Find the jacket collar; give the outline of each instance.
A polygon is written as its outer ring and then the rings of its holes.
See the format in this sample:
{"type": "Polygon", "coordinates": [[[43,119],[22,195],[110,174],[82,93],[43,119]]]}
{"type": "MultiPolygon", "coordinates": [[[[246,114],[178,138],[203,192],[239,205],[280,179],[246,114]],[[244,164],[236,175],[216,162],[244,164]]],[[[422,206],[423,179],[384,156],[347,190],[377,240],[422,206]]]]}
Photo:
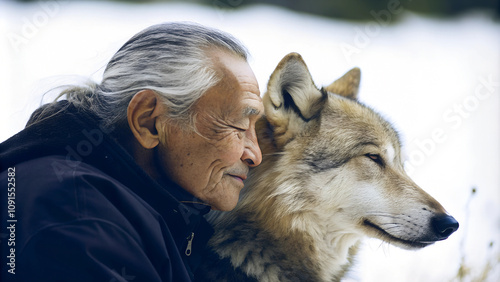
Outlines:
{"type": "Polygon", "coordinates": [[[77,108],[66,101],[61,101],[56,103],[46,105],[34,112],[26,128],[6,141],[0,144],[0,172],[11,166],[28,160],[50,155],[63,155],[69,160],[87,163],[99,169],[124,184],[156,210],[164,219],[169,226],[176,226],[170,229],[178,247],[184,246],[188,236],[202,225],[204,230],[209,230],[204,239],[198,236],[197,240],[203,239],[207,241],[213,231],[202,216],[210,211],[210,207],[171,181],[166,185],[161,186],[155,181],[137,164],[129,153],[102,127],[99,119],[94,115],[84,110],[77,108]]]}

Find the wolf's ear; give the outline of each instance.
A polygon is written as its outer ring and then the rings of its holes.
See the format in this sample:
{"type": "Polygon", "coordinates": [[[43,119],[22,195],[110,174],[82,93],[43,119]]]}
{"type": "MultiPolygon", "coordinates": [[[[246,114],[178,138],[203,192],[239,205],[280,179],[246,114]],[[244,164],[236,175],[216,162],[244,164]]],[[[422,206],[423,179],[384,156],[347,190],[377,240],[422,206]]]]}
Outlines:
{"type": "Polygon", "coordinates": [[[291,138],[305,128],[307,123],[316,118],[322,109],[328,97],[326,93],[318,90],[314,83],[307,67],[301,56],[296,53],[290,53],[282,59],[271,76],[268,84],[267,91],[263,99],[267,119],[273,127],[274,141],[283,145],[291,138]]]}
{"type": "Polygon", "coordinates": [[[341,77],[325,88],[328,91],[345,97],[353,100],[357,99],[357,96],[360,82],[360,78],[361,74],[359,68],[353,68],[341,77]]]}

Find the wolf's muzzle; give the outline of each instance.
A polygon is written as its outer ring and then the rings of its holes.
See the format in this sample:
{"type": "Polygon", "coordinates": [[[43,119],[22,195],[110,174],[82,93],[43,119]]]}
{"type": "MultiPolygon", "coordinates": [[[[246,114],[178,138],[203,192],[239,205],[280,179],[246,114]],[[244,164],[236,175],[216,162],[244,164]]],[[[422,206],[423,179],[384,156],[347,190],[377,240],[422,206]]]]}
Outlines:
{"type": "Polygon", "coordinates": [[[443,240],[447,238],[459,228],[459,223],[451,216],[444,214],[440,215],[438,215],[433,218],[432,219],[432,225],[437,236],[438,236],[438,240],[443,240]]]}

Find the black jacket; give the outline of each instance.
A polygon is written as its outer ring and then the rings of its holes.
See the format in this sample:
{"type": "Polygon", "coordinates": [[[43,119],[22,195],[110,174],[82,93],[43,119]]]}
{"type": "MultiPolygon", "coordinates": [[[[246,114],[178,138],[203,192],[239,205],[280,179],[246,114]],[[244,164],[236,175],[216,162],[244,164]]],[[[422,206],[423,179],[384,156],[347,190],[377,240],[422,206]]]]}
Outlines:
{"type": "Polygon", "coordinates": [[[202,251],[213,231],[203,217],[211,208],[173,183],[161,186],[147,175],[117,141],[100,126],[100,120],[91,114],[62,101],[44,110],[43,115],[39,109],[31,118],[39,120],[0,145],[0,189],[1,225],[0,237],[2,281],[190,281],[200,262],[202,251]]]}

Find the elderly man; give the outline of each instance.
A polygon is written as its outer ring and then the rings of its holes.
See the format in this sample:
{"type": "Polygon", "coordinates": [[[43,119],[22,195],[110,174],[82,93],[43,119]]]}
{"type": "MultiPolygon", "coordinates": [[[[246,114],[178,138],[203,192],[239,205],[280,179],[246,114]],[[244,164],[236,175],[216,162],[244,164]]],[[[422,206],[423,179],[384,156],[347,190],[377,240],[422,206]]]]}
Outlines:
{"type": "Polygon", "coordinates": [[[201,253],[213,231],[202,216],[212,209],[227,211],[235,207],[249,169],[261,163],[261,153],[257,143],[255,124],[262,114],[263,108],[256,79],[246,60],[247,50],[228,34],[194,24],[168,23],[150,27],[134,36],[116,53],[107,66],[101,83],[65,89],[60,96],[66,99],[46,105],[35,111],[24,130],[0,145],[0,182],[5,189],[0,195],[2,210],[2,233],[8,232],[1,239],[2,281],[190,281],[199,264],[201,253]]]}

